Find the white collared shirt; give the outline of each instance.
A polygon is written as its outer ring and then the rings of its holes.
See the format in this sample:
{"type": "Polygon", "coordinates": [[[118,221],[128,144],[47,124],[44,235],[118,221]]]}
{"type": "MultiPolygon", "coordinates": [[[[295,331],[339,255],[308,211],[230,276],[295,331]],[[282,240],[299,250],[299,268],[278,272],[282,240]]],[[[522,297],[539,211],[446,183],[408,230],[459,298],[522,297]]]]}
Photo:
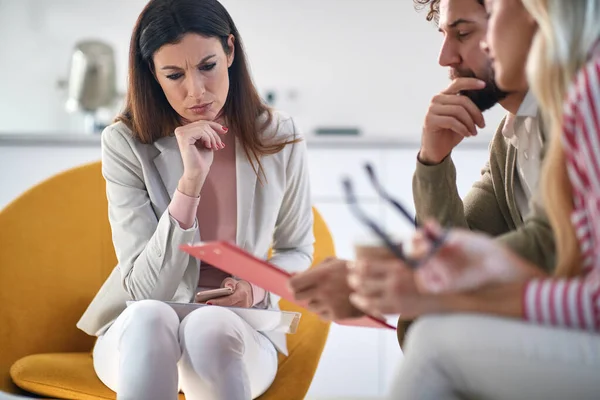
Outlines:
{"type": "Polygon", "coordinates": [[[529,202],[538,185],[541,167],[541,159],[543,144],[542,133],[539,126],[538,109],[537,101],[530,90],[525,97],[516,115],[508,114],[502,133],[517,150],[516,171],[514,182],[514,187],[515,199],[522,218],[525,219],[529,213],[530,207],[529,202]]]}

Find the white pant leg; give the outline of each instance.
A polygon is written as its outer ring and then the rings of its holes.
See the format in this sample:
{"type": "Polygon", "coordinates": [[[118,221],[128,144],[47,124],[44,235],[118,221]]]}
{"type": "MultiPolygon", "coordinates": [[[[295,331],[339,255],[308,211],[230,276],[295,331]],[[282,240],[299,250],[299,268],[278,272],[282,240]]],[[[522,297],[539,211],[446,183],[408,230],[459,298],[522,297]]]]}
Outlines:
{"type": "Polygon", "coordinates": [[[600,335],[578,331],[540,326],[521,321],[476,315],[451,315],[419,318],[409,331],[403,359],[390,393],[390,399],[425,400],[450,399],[475,399],[582,400],[600,398],[600,335]]]}
{"type": "Polygon", "coordinates": [[[178,378],[177,363],[181,356],[178,336],[179,318],[172,308],[164,303],[152,300],[144,300],[136,303],[126,308],[104,335],[99,338],[95,345],[93,355],[95,371],[101,381],[112,390],[116,392],[118,400],[169,400],[177,398],[178,388],[178,378]]]}
{"type": "Polygon", "coordinates": [[[165,400],[176,399],[178,388],[182,388],[188,400],[203,399],[244,400],[257,397],[271,385],[277,372],[277,350],[267,338],[253,329],[237,315],[227,309],[216,307],[206,307],[189,314],[180,325],[178,317],[171,307],[159,301],[144,300],[127,307],[105,334],[98,339],[94,348],[94,366],[99,379],[116,393],[119,400],[141,399],[146,400],[165,400]]]}
{"type": "Polygon", "coordinates": [[[256,398],[267,390],[274,380],[278,368],[277,352],[272,343],[263,335],[257,332],[240,317],[228,309],[219,307],[205,307],[192,312],[182,321],[179,332],[180,341],[183,353],[179,366],[182,390],[188,400],[202,400],[206,399],[225,400],[248,400],[256,398]]]}

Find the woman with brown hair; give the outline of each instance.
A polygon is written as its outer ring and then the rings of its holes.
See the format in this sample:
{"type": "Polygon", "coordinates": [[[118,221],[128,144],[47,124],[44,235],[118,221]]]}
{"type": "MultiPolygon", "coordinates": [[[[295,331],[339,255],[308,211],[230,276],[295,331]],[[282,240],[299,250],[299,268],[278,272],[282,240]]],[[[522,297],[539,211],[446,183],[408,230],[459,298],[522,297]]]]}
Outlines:
{"type": "Polygon", "coordinates": [[[234,278],[180,251],[180,246],[192,241],[228,240],[264,259],[272,247],[271,263],[292,272],[310,267],[314,240],[305,145],[292,120],[264,106],[252,82],[239,33],[227,10],[216,0],[151,0],[140,14],[131,39],[129,66],[129,85],[125,111],[102,134],[102,170],[106,182],[110,222],[118,263],[78,323],[79,329],[98,337],[93,353],[96,375],[122,399],[174,400],[181,389],[188,399],[252,399],[266,391],[277,373],[277,351],[287,354],[285,334],[276,332],[259,332],[225,307],[201,307],[181,319],[166,302],[194,302],[199,292],[224,287],[231,289],[230,295],[208,300],[209,305],[278,309],[276,297],[245,281],[234,278]]]}

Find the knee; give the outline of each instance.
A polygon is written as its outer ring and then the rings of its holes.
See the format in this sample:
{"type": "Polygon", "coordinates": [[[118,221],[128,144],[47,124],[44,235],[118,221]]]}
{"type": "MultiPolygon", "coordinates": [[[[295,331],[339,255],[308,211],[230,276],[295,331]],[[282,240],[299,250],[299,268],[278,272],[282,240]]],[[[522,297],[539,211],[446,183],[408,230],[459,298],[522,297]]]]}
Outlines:
{"type": "Polygon", "coordinates": [[[176,332],[179,325],[179,319],[176,313],[170,306],[162,302],[154,300],[143,300],[134,303],[126,309],[127,315],[127,321],[125,325],[126,331],[135,331],[142,335],[149,335],[153,336],[166,331],[176,332]]]}
{"type": "Polygon", "coordinates": [[[451,341],[464,329],[452,316],[426,316],[418,319],[413,322],[408,330],[405,341],[404,356],[390,391],[389,399],[437,399],[447,398],[453,390],[450,375],[456,369],[454,365],[456,350],[451,341]]]}
{"type": "Polygon", "coordinates": [[[241,355],[244,349],[243,338],[243,320],[233,312],[225,308],[217,307],[203,307],[188,315],[184,320],[180,328],[180,340],[189,346],[195,343],[200,344],[204,352],[214,352],[221,353],[224,351],[232,351],[241,355]]]}
{"type": "Polygon", "coordinates": [[[405,358],[413,359],[413,363],[417,358],[419,363],[434,363],[440,368],[453,361],[457,355],[472,351],[473,341],[477,339],[477,322],[481,317],[464,314],[453,314],[451,315],[437,315],[421,317],[413,323],[409,329],[405,341],[404,352],[405,358]]]}
{"type": "Polygon", "coordinates": [[[452,324],[448,324],[447,317],[441,316],[426,316],[418,319],[411,325],[407,332],[405,340],[404,353],[407,358],[413,356],[417,357],[422,360],[431,360],[437,358],[440,354],[444,353],[448,342],[454,334],[452,324]]]}

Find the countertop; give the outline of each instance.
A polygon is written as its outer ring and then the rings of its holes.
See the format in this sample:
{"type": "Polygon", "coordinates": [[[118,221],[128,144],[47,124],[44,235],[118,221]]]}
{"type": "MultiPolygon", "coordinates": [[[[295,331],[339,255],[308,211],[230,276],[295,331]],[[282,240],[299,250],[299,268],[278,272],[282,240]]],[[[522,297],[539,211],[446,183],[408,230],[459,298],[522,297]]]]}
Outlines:
{"type": "MultiPolygon", "coordinates": [[[[49,133],[0,133],[0,146],[5,147],[95,147],[100,146],[100,134],[71,134],[49,133]]],[[[416,134],[414,140],[405,137],[400,139],[389,136],[331,136],[327,137],[321,136],[310,135],[306,137],[308,147],[321,148],[354,148],[414,148],[420,146],[420,137],[416,134]]],[[[474,148],[479,149],[488,147],[491,138],[487,135],[482,137],[472,138],[465,141],[459,146],[462,148],[474,148]]]]}

